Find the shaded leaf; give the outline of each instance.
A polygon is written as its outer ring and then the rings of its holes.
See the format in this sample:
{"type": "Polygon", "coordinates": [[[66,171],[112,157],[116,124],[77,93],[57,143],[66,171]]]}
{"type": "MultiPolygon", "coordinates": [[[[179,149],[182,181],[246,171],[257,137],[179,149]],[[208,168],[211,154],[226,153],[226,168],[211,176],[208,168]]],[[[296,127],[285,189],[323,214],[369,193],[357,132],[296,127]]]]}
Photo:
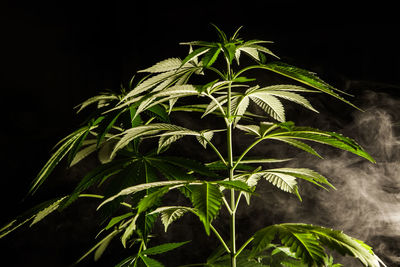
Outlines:
{"type": "Polygon", "coordinates": [[[156,246],[146,249],[141,252],[141,254],[148,255],[155,255],[164,253],[169,251],[180,247],[186,244],[191,241],[184,241],[186,242],[171,243],[167,243],[156,246]]]}
{"type": "Polygon", "coordinates": [[[196,210],[200,220],[202,221],[206,232],[208,236],[210,233],[210,225],[212,221],[217,215],[219,211],[222,200],[222,196],[220,191],[217,186],[211,184],[207,182],[205,182],[202,184],[194,187],[192,194],[192,200],[193,206],[196,210]]]}

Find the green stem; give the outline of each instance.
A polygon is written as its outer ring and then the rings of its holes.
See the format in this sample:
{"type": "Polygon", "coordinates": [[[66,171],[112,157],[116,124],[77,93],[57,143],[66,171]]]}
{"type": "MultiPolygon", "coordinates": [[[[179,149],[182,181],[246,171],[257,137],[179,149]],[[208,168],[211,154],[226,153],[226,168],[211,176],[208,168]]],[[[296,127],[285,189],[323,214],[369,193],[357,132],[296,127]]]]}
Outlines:
{"type": "Polygon", "coordinates": [[[241,191],[236,201],[235,206],[234,212],[236,212],[237,209],[240,201],[241,197],[243,194],[241,191]]]}
{"type": "Polygon", "coordinates": [[[233,213],[230,207],[230,206],[227,201],[225,197],[222,197],[222,199],[229,213],[232,214],[233,213]]]}
{"type": "Polygon", "coordinates": [[[212,142],[208,140],[205,138],[204,138],[206,141],[218,156],[224,164],[224,165],[228,166],[228,164],[223,157],[219,151],[214,145],[213,143],[212,145],[212,142]]]}
{"type": "Polygon", "coordinates": [[[244,68],[240,70],[234,75],[233,79],[234,79],[240,76],[243,72],[253,69],[259,68],[263,68],[262,66],[258,65],[251,65],[253,66],[249,66],[244,68]]]}
{"type": "Polygon", "coordinates": [[[225,76],[217,69],[213,67],[209,67],[206,69],[208,69],[215,72],[217,74],[223,79],[225,79],[225,76]]]}
{"type": "MultiPolygon", "coordinates": [[[[232,76],[230,63],[227,59],[227,80],[230,81],[228,85],[227,106],[227,126],[227,146],[228,158],[229,180],[232,181],[234,176],[233,159],[232,133],[231,105],[231,96],[232,98],[231,86],[232,76]]],[[[236,229],[235,214],[236,216],[235,208],[236,202],[234,189],[230,189],[230,208],[232,212],[230,220],[230,230],[231,246],[230,251],[231,263],[231,267],[236,267],[236,229]]]]}
{"type": "Polygon", "coordinates": [[[243,250],[254,238],[255,237],[252,237],[246,241],[238,250],[239,251],[237,251],[235,256],[238,256],[243,250]]]}
{"type": "Polygon", "coordinates": [[[264,139],[260,138],[255,141],[248,147],[247,148],[241,155],[237,160],[235,163],[235,166],[234,164],[233,169],[235,169],[246,154],[256,145],[264,139]]]}
{"type": "Polygon", "coordinates": [[[215,228],[211,225],[210,226],[211,230],[212,230],[220,241],[221,243],[224,247],[227,252],[227,253],[231,253],[230,249],[229,248],[223,239],[215,228]]]}

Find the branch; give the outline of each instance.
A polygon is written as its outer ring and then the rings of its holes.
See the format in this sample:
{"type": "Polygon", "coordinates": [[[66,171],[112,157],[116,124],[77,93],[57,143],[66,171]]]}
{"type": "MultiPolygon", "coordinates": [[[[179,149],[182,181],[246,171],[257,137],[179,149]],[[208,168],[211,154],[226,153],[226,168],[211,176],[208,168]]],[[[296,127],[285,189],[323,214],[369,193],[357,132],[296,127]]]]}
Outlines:
{"type": "Polygon", "coordinates": [[[226,244],[225,242],[216,229],[210,224],[210,227],[212,231],[213,231],[224,247],[227,252],[227,253],[231,253],[230,249],[229,248],[226,244]]]}

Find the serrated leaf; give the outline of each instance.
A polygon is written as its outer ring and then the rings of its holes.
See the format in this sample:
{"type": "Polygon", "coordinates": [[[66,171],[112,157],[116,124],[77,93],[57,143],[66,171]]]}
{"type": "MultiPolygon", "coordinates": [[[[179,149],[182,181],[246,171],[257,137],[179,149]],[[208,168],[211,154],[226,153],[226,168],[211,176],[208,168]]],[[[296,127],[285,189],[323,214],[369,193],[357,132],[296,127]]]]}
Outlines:
{"type": "Polygon", "coordinates": [[[213,98],[212,100],[207,106],[203,113],[202,118],[209,114],[213,112],[220,106],[224,105],[227,101],[227,96],[219,96],[221,97],[213,98]]]}
{"type": "Polygon", "coordinates": [[[186,244],[191,241],[184,241],[186,242],[168,243],[167,243],[156,246],[149,248],[146,249],[141,252],[141,254],[146,255],[155,255],[164,253],[180,247],[186,244]]]}
{"type": "Polygon", "coordinates": [[[159,204],[160,203],[160,199],[169,191],[169,187],[167,186],[165,187],[164,187],[146,195],[145,197],[141,199],[137,206],[137,213],[142,213],[155,205],[159,204]]]}
{"type": "Polygon", "coordinates": [[[60,204],[67,196],[63,197],[58,199],[50,205],[45,208],[37,213],[34,217],[34,218],[30,226],[32,226],[40,221],[53,212],[57,210],[60,205],[60,204]]]}
{"type": "Polygon", "coordinates": [[[285,113],[284,108],[281,102],[275,97],[266,93],[265,93],[259,92],[261,93],[254,93],[248,96],[254,102],[261,108],[269,115],[273,118],[281,122],[285,122],[285,113]]]}
{"type": "Polygon", "coordinates": [[[345,234],[341,231],[339,231],[323,227],[304,224],[285,224],[286,226],[291,227],[304,231],[308,231],[315,235],[321,243],[334,250],[337,251],[343,255],[349,255],[354,257],[358,259],[364,266],[379,267],[380,265],[379,263],[380,259],[375,255],[370,247],[361,241],[351,237],[345,234]]]}
{"type": "Polygon", "coordinates": [[[80,136],[81,137],[88,131],[86,126],[79,129],[68,136],[69,138],[65,140],[59,148],[54,153],[46,163],[40,171],[32,183],[31,187],[29,191],[29,195],[35,193],[40,186],[46,179],[48,177],[55,167],[71,150],[77,142],[81,142],[80,136]]]}
{"type": "Polygon", "coordinates": [[[104,229],[104,230],[108,230],[112,228],[112,227],[125,219],[130,217],[134,215],[132,212],[129,212],[119,216],[113,217],[104,229]]]}
{"type": "Polygon", "coordinates": [[[201,132],[201,134],[197,136],[196,137],[200,144],[205,148],[206,148],[208,142],[210,142],[214,134],[214,132],[212,131],[203,131],[205,132],[201,132]]]}
{"type": "Polygon", "coordinates": [[[198,48],[193,51],[187,56],[185,58],[182,62],[181,65],[182,66],[188,62],[192,60],[197,58],[203,54],[207,53],[210,49],[211,48],[205,47],[202,47],[198,48]]]}
{"type": "Polygon", "coordinates": [[[295,176],[290,175],[282,173],[270,171],[269,170],[263,172],[263,178],[264,178],[272,184],[282,190],[290,193],[295,194],[299,197],[300,201],[301,199],[298,193],[298,188],[296,178],[295,176]]]}
{"type": "Polygon", "coordinates": [[[142,259],[146,266],[147,267],[163,267],[165,266],[158,261],[154,259],[148,257],[141,254],[140,253],[140,258],[142,259]]]}
{"type": "Polygon", "coordinates": [[[270,169],[267,171],[277,172],[286,174],[290,175],[306,180],[315,184],[325,189],[327,189],[320,184],[324,184],[327,185],[332,188],[335,189],[335,187],[322,175],[317,172],[314,171],[306,168],[279,168],[277,169],[270,169]]]}
{"type": "Polygon", "coordinates": [[[164,135],[166,136],[161,136],[159,139],[157,153],[159,153],[169,146],[170,145],[183,137],[185,135],[164,135]]]}
{"type": "Polygon", "coordinates": [[[269,133],[266,137],[267,138],[271,137],[278,140],[283,137],[287,139],[299,139],[317,142],[335,147],[340,149],[345,150],[365,158],[372,162],[376,162],[367,152],[363,150],[361,146],[356,143],[353,139],[349,138],[337,133],[331,132],[323,131],[309,127],[292,127],[292,130],[282,129],[278,130],[274,132],[269,133]]]}
{"type": "Polygon", "coordinates": [[[270,226],[262,229],[256,232],[253,236],[254,238],[252,242],[252,249],[250,255],[250,257],[254,257],[259,253],[266,249],[270,245],[278,231],[277,232],[278,229],[274,227],[270,226]]]}
{"type": "Polygon", "coordinates": [[[267,69],[285,76],[298,81],[330,95],[358,109],[360,109],[336,93],[335,91],[345,93],[345,92],[339,90],[328,84],[322,80],[313,73],[303,69],[293,66],[280,62],[273,62],[259,66],[262,68],[267,69]]]}
{"type": "Polygon", "coordinates": [[[124,160],[113,161],[106,164],[101,165],[97,167],[93,170],[87,173],[75,188],[71,194],[62,204],[60,208],[63,209],[70,205],[72,203],[78,198],[80,193],[84,191],[90,187],[103,181],[109,177],[123,171],[125,167],[131,163],[133,163],[131,159],[122,159],[124,160]]]}
{"type": "Polygon", "coordinates": [[[248,133],[261,137],[260,130],[260,126],[256,125],[238,125],[240,124],[236,125],[236,129],[237,128],[248,133]]]}
{"type": "Polygon", "coordinates": [[[97,150],[97,146],[96,142],[97,142],[95,139],[95,143],[91,145],[87,146],[83,148],[79,151],[76,154],[73,160],[71,161],[70,166],[71,167],[75,165],[97,150]]]}
{"type": "Polygon", "coordinates": [[[269,90],[268,93],[274,96],[278,97],[294,102],[307,108],[317,113],[319,112],[310,104],[310,103],[307,99],[300,95],[292,92],[280,91],[275,91],[269,90]]]}
{"type": "Polygon", "coordinates": [[[168,206],[166,207],[160,207],[149,213],[150,214],[148,215],[161,213],[161,220],[164,226],[165,230],[166,233],[169,226],[169,225],[181,217],[187,212],[190,212],[195,213],[193,209],[189,207],[181,206],[168,206]]]}
{"type": "Polygon", "coordinates": [[[117,151],[121,149],[134,139],[145,135],[154,135],[162,131],[168,131],[166,130],[177,131],[181,130],[184,131],[189,131],[188,129],[175,125],[163,123],[155,123],[151,124],[145,125],[129,129],[122,133],[123,137],[118,141],[114,148],[112,154],[111,152],[111,157],[113,157],[117,151]]]}
{"type": "Polygon", "coordinates": [[[39,221],[49,214],[57,209],[57,207],[61,201],[66,197],[64,196],[60,197],[46,201],[37,205],[19,216],[15,219],[8,223],[0,229],[0,238],[2,238],[15,230],[31,221],[36,220],[37,223],[39,221]],[[36,219],[37,214],[40,216],[36,219]]]}
{"type": "Polygon", "coordinates": [[[241,118],[245,113],[248,107],[250,101],[248,96],[243,96],[239,98],[235,98],[236,102],[237,100],[238,102],[233,113],[234,117],[235,115],[234,122],[234,126],[235,128],[237,124],[241,118]]]}
{"type": "Polygon", "coordinates": [[[249,47],[257,49],[257,51],[265,53],[270,55],[274,57],[279,59],[279,57],[272,52],[272,51],[265,47],[260,45],[254,44],[250,45],[249,47]]]}
{"type": "Polygon", "coordinates": [[[84,109],[89,105],[97,103],[101,101],[105,101],[109,102],[110,101],[114,101],[119,100],[117,95],[112,94],[108,93],[104,93],[96,96],[94,96],[86,100],[82,103],[74,107],[75,108],[80,108],[75,112],[77,113],[81,112],[84,109]]]}
{"type": "Polygon", "coordinates": [[[178,58],[170,58],[163,60],[148,68],[138,71],[139,72],[146,72],[157,73],[175,70],[179,68],[182,64],[182,61],[178,58]]]}
{"type": "Polygon", "coordinates": [[[247,184],[245,182],[238,180],[234,180],[230,181],[226,180],[227,181],[222,180],[224,181],[218,181],[212,182],[210,183],[216,184],[223,187],[222,191],[224,188],[233,189],[242,192],[244,192],[252,194],[254,190],[247,184]]]}
{"type": "Polygon", "coordinates": [[[306,144],[302,142],[291,138],[279,137],[274,137],[270,139],[273,139],[278,140],[286,143],[303,150],[320,158],[322,158],[313,148],[306,144]]]}
{"type": "Polygon", "coordinates": [[[218,175],[212,171],[206,166],[201,162],[199,162],[195,160],[181,157],[167,156],[158,157],[158,159],[160,159],[164,161],[179,167],[186,168],[184,169],[189,170],[205,176],[208,177],[218,177],[218,175]]]}
{"type": "Polygon", "coordinates": [[[286,162],[291,160],[293,160],[289,158],[285,159],[281,159],[267,158],[250,158],[250,157],[243,160],[243,158],[240,162],[240,163],[245,164],[251,164],[268,163],[275,163],[286,162]]]}
{"type": "Polygon", "coordinates": [[[253,58],[258,61],[260,61],[259,54],[257,49],[253,47],[249,47],[243,46],[245,47],[241,47],[236,50],[239,50],[244,52],[253,58]]]}
{"type": "Polygon", "coordinates": [[[211,234],[210,233],[210,225],[212,221],[217,215],[219,211],[222,201],[222,196],[220,191],[217,186],[211,184],[206,182],[193,188],[192,196],[191,200],[193,204],[193,206],[196,210],[200,220],[203,224],[205,228],[207,235],[211,234]]]}
{"type": "Polygon", "coordinates": [[[154,182],[132,186],[124,189],[117,194],[107,199],[100,204],[97,209],[98,209],[107,203],[117,198],[118,197],[132,194],[145,190],[152,188],[164,186],[182,186],[186,184],[194,183],[196,183],[192,181],[180,180],[174,180],[172,181],[164,181],[154,182]]]}

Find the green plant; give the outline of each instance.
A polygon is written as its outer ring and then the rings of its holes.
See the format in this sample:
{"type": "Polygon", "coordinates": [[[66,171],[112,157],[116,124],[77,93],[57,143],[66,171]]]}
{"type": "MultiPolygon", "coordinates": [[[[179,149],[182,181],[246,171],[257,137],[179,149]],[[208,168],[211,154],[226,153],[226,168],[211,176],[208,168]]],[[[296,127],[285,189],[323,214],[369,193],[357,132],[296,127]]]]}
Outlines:
{"type": "Polygon", "coordinates": [[[158,216],[167,231],[170,224],[182,217],[186,213],[193,213],[202,223],[207,235],[214,234],[222,245],[205,262],[188,266],[337,266],[325,248],[355,257],[365,266],[379,266],[381,262],[368,245],[339,231],[317,226],[298,223],[275,224],[264,227],[239,246],[236,241],[236,213],[244,199],[248,206],[258,183],[264,179],[279,189],[295,195],[302,201],[298,188],[298,179],[326,189],[335,187],[322,175],[308,168],[264,168],[267,164],[284,162],[290,159],[277,159],[265,157],[249,157],[248,153],[259,143],[273,140],[282,142],[321,158],[309,142],[316,142],[351,152],[372,162],[373,158],[353,140],[336,133],[296,125],[285,118],[285,109],[281,99],[298,104],[314,112],[318,112],[302,94],[323,92],[355,107],[341,96],[342,92],[323,81],[311,72],[277,61],[269,61],[269,57],[278,58],[264,45],[272,42],[259,40],[243,41],[238,35],[240,28],[229,38],[215,25],[220,41],[214,42],[196,41],[181,44],[189,46],[189,54],[182,60],[178,58],[169,58],[141,71],[149,74],[135,84],[132,78],[127,89],[122,88],[120,95],[109,92],[91,98],[80,105],[78,112],[90,105],[97,104],[97,108],[81,128],[60,141],[55,152],[34,181],[30,193],[34,193],[64,157],[71,167],[92,153],[97,152],[101,165],[88,173],[70,194],[42,204],[3,228],[1,232],[2,237],[30,220],[33,225],[55,210],[63,210],[79,197],[89,197],[103,199],[98,209],[103,212],[106,223],[102,231],[108,232],[83,258],[93,252],[97,261],[112,239],[119,236],[124,247],[133,249],[132,255],[115,266],[163,266],[150,256],[166,252],[187,243],[169,243],[150,247],[152,227],[158,216]],[[194,137],[199,146],[213,153],[217,160],[208,163],[167,154],[173,143],[184,137],[194,137]],[[183,113],[193,114],[202,113],[202,117],[214,115],[221,124],[221,128],[205,129],[192,129],[173,123],[173,115],[183,113]],[[255,70],[266,70],[296,81],[299,85],[285,84],[262,86],[250,74],[255,70]],[[219,214],[221,207],[225,207],[230,217],[230,236],[226,240],[213,225],[219,214]],[[181,204],[163,206],[163,197],[171,191],[177,191],[185,196],[190,204],[185,206],[181,204]],[[233,133],[253,135],[253,141],[240,152],[233,144],[233,133]],[[101,186],[105,195],[97,195],[85,193],[93,186],[101,186]],[[226,141],[223,145],[212,142],[214,135],[224,135],[226,141]],[[248,56],[252,62],[243,67],[243,55],[248,56]],[[188,82],[195,76],[196,84],[188,82]]]}

